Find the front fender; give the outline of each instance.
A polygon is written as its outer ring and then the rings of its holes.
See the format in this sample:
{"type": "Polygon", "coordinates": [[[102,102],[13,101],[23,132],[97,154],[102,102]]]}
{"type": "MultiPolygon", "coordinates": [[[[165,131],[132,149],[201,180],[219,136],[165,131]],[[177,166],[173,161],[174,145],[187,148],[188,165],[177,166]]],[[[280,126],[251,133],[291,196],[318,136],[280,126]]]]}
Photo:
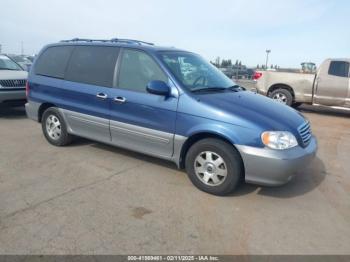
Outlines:
{"type": "Polygon", "coordinates": [[[181,113],[179,113],[177,119],[176,134],[188,138],[201,133],[208,133],[219,136],[229,141],[233,144],[260,147],[264,146],[261,144],[260,133],[256,130],[251,129],[244,127],[206,118],[199,117],[181,113]]]}

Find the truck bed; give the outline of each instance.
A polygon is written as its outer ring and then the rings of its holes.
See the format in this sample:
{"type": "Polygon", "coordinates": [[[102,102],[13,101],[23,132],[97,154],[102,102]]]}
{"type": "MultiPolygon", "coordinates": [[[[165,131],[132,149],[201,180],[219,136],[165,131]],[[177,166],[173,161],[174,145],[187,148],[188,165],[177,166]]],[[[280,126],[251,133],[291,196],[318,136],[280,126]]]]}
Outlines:
{"type": "Polygon", "coordinates": [[[312,97],[313,85],[315,77],[315,74],[302,73],[290,72],[266,71],[259,71],[263,75],[258,79],[256,87],[258,92],[266,96],[270,90],[277,86],[287,86],[293,89],[294,94],[296,102],[308,103],[312,103],[312,97]]]}

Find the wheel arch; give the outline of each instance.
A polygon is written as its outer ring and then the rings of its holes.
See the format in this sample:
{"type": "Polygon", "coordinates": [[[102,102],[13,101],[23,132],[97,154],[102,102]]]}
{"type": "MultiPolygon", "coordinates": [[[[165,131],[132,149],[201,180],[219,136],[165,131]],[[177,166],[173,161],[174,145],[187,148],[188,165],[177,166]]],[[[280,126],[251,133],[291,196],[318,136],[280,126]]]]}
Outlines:
{"type": "Polygon", "coordinates": [[[243,164],[243,168],[244,168],[244,164],[243,159],[239,151],[235,146],[235,142],[230,138],[222,134],[214,132],[206,131],[204,132],[198,132],[193,134],[187,138],[183,145],[181,149],[179,161],[179,168],[183,169],[184,167],[185,169],[185,161],[187,153],[191,146],[197,142],[204,139],[211,138],[215,138],[225,142],[231,145],[237,151],[241,158],[243,164]]]}
{"type": "Polygon", "coordinates": [[[278,89],[283,89],[288,90],[292,95],[294,101],[295,97],[295,93],[294,90],[291,86],[287,84],[277,83],[278,84],[274,84],[270,86],[268,90],[267,95],[268,96],[274,91],[278,89]]]}
{"type": "Polygon", "coordinates": [[[47,109],[51,107],[55,107],[55,105],[51,103],[44,103],[40,105],[38,112],[38,122],[41,122],[43,114],[47,109]]]}

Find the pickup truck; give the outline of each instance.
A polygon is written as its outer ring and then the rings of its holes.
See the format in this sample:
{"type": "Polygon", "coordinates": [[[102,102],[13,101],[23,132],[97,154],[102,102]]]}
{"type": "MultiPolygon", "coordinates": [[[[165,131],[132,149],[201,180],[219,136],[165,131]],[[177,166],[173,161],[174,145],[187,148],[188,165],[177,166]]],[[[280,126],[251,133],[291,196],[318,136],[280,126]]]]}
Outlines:
{"type": "Polygon", "coordinates": [[[290,106],[297,107],[303,103],[315,105],[319,105],[349,109],[350,107],[350,76],[349,71],[350,59],[327,59],[320,66],[316,74],[304,73],[281,72],[275,71],[257,71],[253,77],[256,82],[256,92],[269,97],[279,102],[290,106]]]}

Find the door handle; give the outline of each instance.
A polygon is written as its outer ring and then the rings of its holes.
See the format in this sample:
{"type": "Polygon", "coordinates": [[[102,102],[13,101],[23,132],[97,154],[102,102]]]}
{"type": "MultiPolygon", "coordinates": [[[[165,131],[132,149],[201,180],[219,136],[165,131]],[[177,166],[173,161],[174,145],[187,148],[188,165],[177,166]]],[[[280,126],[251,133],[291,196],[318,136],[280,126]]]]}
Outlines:
{"type": "Polygon", "coordinates": [[[126,98],[125,97],[117,96],[119,97],[115,97],[114,100],[116,102],[121,103],[125,103],[126,102],[126,98]]]}
{"type": "Polygon", "coordinates": [[[96,96],[96,97],[105,100],[103,99],[107,99],[107,94],[103,93],[98,93],[96,96]]]}

